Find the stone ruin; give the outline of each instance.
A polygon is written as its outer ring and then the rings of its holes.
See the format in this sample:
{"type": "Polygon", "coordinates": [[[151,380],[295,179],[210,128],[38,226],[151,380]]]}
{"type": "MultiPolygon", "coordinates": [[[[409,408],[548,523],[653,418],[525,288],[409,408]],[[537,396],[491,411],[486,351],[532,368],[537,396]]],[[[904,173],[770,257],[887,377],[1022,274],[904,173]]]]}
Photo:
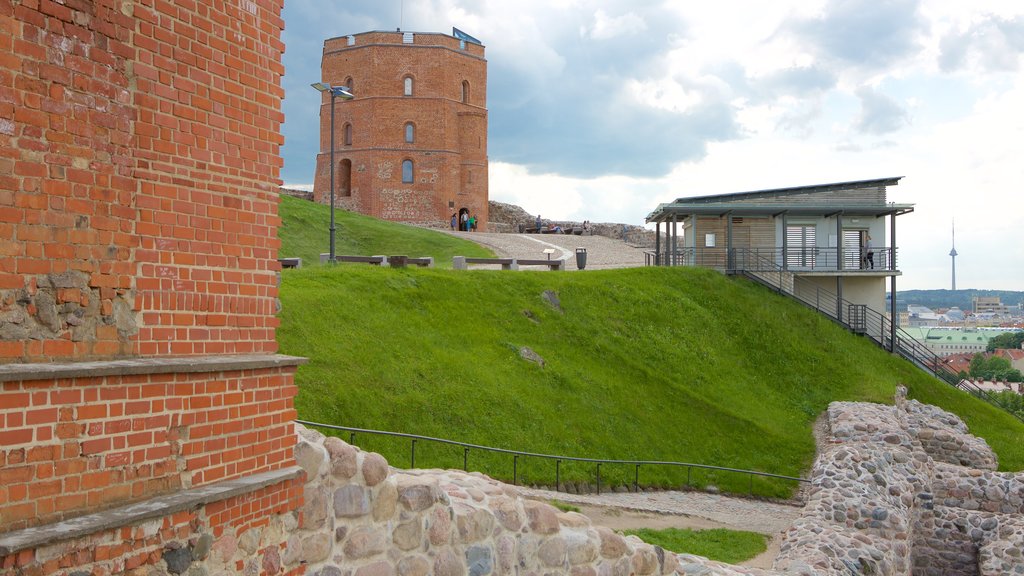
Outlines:
{"type": "MultiPolygon", "coordinates": [[[[982,439],[972,436],[959,418],[934,407],[906,400],[901,388],[895,406],[844,402],[832,403],[827,412],[828,433],[812,472],[804,510],[784,535],[773,570],[728,565],[689,554],[677,554],[595,525],[582,514],[560,511],[547,503],[523,498],[517,489],[477,473],[448,470],[397,470],[383,458],[299,425],[295,457],[301,469],[303,506],[299,511],[276,514],[244,531],[189,532],[164,545],[162,558],[131,571],[134,576],[250,574],[307,574],[313,576],[445,576],[530,575],[613,576],[648,575],[789,576],[861,575],[988,576],[1024,573],[1024,474],[996,473],[997,458],[982,439]]],[[[74,541],[38,549],[35,558],[42,561],[79,546],[74,541]]],[[[160,521],[139,527],[140,534],[161,530],[160,521]]],[[[120,573],[94,564],[96,574],[120,573]]]]}
{"type": "MultiPolygon", "coordinates": [[[[934,407],[906,400],[902,388],[895,407],[865,403],[836,402],[828,408],[829,435],[814,467],[803,513],[786,532],[773,571],[733,566],[686,554],[676,554],[591,524],[585,516],[521,497],[517,489],[474,472],[391,469],[381,455],[363,452],[341,440],[300,427],[296,458],[306,473],[303,508],[297,520],[271,529],[285,532],[287,542],[280,559],[284,570],[305,563],[307,575],[321,576],[566,574],[576,576],[661,575],[899,575],[958,576],[1024,574],[1024,518],[1024,475],[995,472],[997,458],[982,439],[972,436],[959,418],[934,407]]],[[[245,547],[217,543],[213,547],[211,574],[245,562],[245,547]]]]}

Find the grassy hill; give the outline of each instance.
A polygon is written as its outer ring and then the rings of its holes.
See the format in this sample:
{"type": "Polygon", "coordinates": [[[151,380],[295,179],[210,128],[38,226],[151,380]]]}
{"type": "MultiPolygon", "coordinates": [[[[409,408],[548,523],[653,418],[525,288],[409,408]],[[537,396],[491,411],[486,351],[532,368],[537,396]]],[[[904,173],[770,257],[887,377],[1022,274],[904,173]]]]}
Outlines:
{"type": "MultiPolygon", "coordinates": [[[[492,252],[472,242],[423,228],[385,221],[337,208],[335,212],[336,230],[336,255],[404,255],[412,257],[433,256],[437,267],[450,267],[452,256],[457,255],[484,257],[494,256],[492,252]]],[[[283,195],[280,207],[281,225],[279,229],[280,244],[279,257],[301,257],[305,266],[319,264],[319,254],[329,252],[329,207],[289,196],[283,195]]]]}
{"type": "MultiPolygon", "coordinates": [[[[587,457],[686,461],[796,475],[806,471],[815,453],[810,426],[832,400],[890,401],[896,384],[906,383],[913,397],[957,412],[998,450],[1004,470],[1024,466],[1023,425],[1007,415],[954,390],[804,308],[759,286],[706,270],[653,268],[573,273],[378,269],[370,267],[319,268],[285,271],[282,287],[281,352],[311,358],[298,372],[300,417],[313,421],[426,435],[512,449],[587,457]],[[520,349],[527,346],[545,359],[544,367],[520,358],[520,349]],[[561,312],[541,298],[545,290],[558,294],[561,312]]],[[[433,449],[421,444],[415,457],[419,467],[462,467],[461,448],[433,449]]],[[[361,435],[357,444],[385,454],[398,466],[408,465],[410,444],[361,435]]],[[[553,462],[520,460],[517,471],[522,481],[551,484],[554,476],[553,462]]],[[[474,467],[505,479],[511,478],[511,459],[473,454],[474,467]]],[[[745,492],[745,477],[694,472],[693,482],[745,492]]],[[[685,474],[644,468],[640,482],[646,484],[682,483],[685,474]]],[[[606,482],[631,483],[633,466],[601,469],[606,482]]],[[[593,479],[593,466],[562,464],[562,478],[593,479]]],[[[772,481],[757,481],[754,490],[765,495],[785,496],[792,487],[772,481]]]]}

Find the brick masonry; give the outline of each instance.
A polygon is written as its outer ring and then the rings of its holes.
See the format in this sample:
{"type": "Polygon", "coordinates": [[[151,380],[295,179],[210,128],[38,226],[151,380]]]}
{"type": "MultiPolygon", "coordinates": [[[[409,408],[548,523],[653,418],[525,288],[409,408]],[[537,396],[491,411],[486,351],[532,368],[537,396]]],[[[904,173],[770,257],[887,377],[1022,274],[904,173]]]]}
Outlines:
{"type": "Polygon", "coordinates": [[[2,0],[0,4],[0,58],[0,226],[0,359],[30,361],[145,355],[225,354],[275,351],[276,235],[281,111],[280,1],[233,0],[214,4],[176,1],[2,0]]]}
{"type": "MultiPolygon", "coordinates": [[[[294,466],[294,370],[301,359],[275,356],[280,149],[283,0],[0,0],[0,366],[38,366],[40,370],[0,370],[0,536],[83,519],[88,512],[149,503],[155,497],[294,466]]],[[[192,509],[46,546],[21,550],[0,560],[0,574],[69,574],[82,565],[96,575],[122,573],[198,554],[204,534],[244,539],[255,567],[242,563],[231,569],[279,574],[280,525],[301,506],[302,494],[293,481],[287,480],[192,509]]]]}
{"type": "MultiPolygon", "coordinates": [[[[464,209],[476,217],[482,230],[488,221],[488,168],[487,151],[486,66],[483,46],[461,42],[445,34],[412,33],[413,43],[405,44],[401,32],[369,32],[325,40],[322,64],[322,79],[332,85],[349,85],[357,98],[349,101],[335,99],[335,184],[336,206],[385,219],[447,227],[451,214],[464,209]],[[413,164],[413,182],[403,182],[402,163],[409,159],[413,164]],[[413,126],[413,142],[406,142],[406,125],[413,126]],[[406,79],[412,82],[412,95],[405,95],[406,79]]],[[[330,96],[324,95],[321,111],[321,152],[318,157],[313,196],[320,202],[329,203],[330,175],[330,96]]]]}

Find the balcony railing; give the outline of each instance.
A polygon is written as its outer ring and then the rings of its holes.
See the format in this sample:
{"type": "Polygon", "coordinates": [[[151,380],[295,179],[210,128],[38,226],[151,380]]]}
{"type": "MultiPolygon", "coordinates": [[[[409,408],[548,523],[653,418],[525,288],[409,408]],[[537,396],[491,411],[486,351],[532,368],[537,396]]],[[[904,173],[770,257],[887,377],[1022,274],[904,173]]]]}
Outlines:
{"type": "Polygon", "coordinates": [[[746,270],[751,271],[766,271],[781,267],[794,272],[848,272],[897,271],[896,249],[892,247],[874,248],[870,261],[858,248],[853,248],[787,247],[784,251],[782,247],[766,248],[732,248],[708,248],[680,248],[659,253],[648,251],[645,259],[647,265],[692,266],[707,267],[732,271],[746,270]]]}

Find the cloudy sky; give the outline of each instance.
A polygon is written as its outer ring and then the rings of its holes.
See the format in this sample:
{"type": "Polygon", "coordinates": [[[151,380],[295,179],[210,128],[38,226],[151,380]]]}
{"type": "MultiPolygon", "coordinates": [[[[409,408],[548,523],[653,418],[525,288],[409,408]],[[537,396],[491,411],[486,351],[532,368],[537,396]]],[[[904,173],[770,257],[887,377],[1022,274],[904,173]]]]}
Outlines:
{"type": "Polygon", "coordinates": [[[1024,290],[1024,4],[1019,0],[722,0],[711,2],[670,0],[286,0],[284,183],[311,183],[317,142],[319,96],[308,84],[317,80],[324,38],[375,30],[451,33],[453,25],[483,41],[488,61],[490,197],[551,218],[638,223],[660,203],[679,197],[905,175],[900,185],[889,189],[889,201],[917,204],[915,213],[897,219],[902,289],[950,288],[950,227],[956,219],[957,287],[1024,290]]]}

